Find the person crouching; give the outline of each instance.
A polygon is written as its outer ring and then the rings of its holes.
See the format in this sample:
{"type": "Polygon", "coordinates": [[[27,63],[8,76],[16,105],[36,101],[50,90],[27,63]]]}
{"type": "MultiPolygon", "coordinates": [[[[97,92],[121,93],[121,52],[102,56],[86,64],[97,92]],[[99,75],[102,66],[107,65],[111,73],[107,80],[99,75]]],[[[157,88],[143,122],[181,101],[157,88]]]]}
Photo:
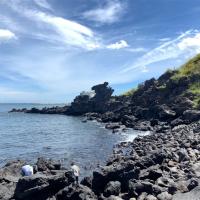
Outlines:
{"type": "Polygon", "coordinates": [[[32,176],[34,174],[34,170],[32,166],[30,165],[24,165],[23,167],[22,165],[21,172],[22,176],[32,176]]]}
{"type": "Polygon", "coordinates": [[[75,181],[78,186],[79,182],[80,168],[76,165],[74,163],[74,162],[71,163],[71,168],[72,172],[75,177],[75,181]]]}

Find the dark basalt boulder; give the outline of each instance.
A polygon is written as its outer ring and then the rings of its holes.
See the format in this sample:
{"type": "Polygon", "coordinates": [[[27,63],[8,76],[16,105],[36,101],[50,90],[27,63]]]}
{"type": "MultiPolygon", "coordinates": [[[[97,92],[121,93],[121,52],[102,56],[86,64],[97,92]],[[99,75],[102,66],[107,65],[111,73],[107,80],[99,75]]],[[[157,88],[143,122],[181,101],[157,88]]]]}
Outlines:
{"type": "Polygon", "coordinates": [[[121,190],[121,183],[118,181],[110,181],[106,186],[104,190],[104,196],[107,197],[111,196],[112,195],[118,196],[120,194],[121,190]]]}
{"type": "Polygon", "coordinates": [[[20,177],[21,177],[21,167],[26,164],[26,162],[22,160],[16,160],[12,161],[9,161],[4,167],[0,169],[0,177],[8,180],[14,178],[14,179],[20,177]]]}
{"type": "Polygon", "coordinates": [[[144,192],[146,192],[148,194],[152,194],[153,192],[153,184],[149,182],[145,181],[138,181],[137,179],[137,181],[133,179],[134,180],[130,180],[129,183],[129,195],[132,196],[137,196],[137,197],[144,192]]]}
{"type": "Polygon", "coordinates": [[[85,186],[79,185],[75,186],[72,186],[66,187],[62,190],[57,193],[56,198],[58,200],[97,200],[97,198],[96,196],[91,189],[85,186]]]}
{"type": "Polygon", "coordinates": [[[168,106],[164,104],[163,105],[159,105],[154,107],[153,109],[158,118],[162,120],[166,120],[166,121],[174,119],[176,115],[176,112],[174,111],[168,106]]]}
{"type": "Polygon", "coordinates": [[[61,173],[63,174],[55,175],[50,175],[40,174],[38,173],[32,176],[20,178],[16,186],[15,193],[14,195],[17,200],[28,200],[26,199],[32,200],[36,200],[34,199],[41,200],[46,200],[47,198],[52,196],[65,187],[71,184],[74,180],[72,174],[69,177],[69,173],[65,172],[61,173]]]}
{"type": "Polygon", "coordinates": [[[36,108],[30,108],[32,109],[25,111],[28,113],[33,113],[37,114],[41,113],[40,109],[36,108]]]}
{"type": "Polygon", "coordinates": [[[100,172],[96,171],[93,172],[92,188],[96,193],[100,193],[103,192],[108,182],[113,181],[118,181],[120,182],[122,187],[122,191],[127,190],[128,186],[128,181],[131,179],[136,179],[139,177],[139,173],[140,169],[135,166],[135,162],[131,160],[129,160],[126,162],[123,161],[114,163],[108,166],[105,166],[100,172]]]}
{"type": "Polygon", "coordinates": [[[15,161],[11,161],[7,163],[4,167],[0,169],[0,199],[3,200],[8,200],[12,198],[16,187],[16,185],[18,181],[21,176],[20,171],[21,173],[21,168],[25,163],[25,162],[21,160],[17,160],[15,161]]]}
{"type": "Polygon", "coordinates": [[[61,168],[61,164],[60,162],[49,159],[46,159],[42,157],[38,158],[36,165],[37,165],[37,170],[40,171],[55,170],[60,170],[61,168]]]}
{"type": "Polygon", "coordinates": [[[81,184],[90,188],[92,188],[92,177],[85,177],[81,180],[81,184]]]}
{"type": "Polygon", "coordinates": [[[185,120],[189,120],[187,121],[191,122],[195,121],[200,120],[200,111],[198,110],[186,110],[183,114],[183,119],[185,120]]]}
{"type": "Polygon", "coordinates": [[[27,109],[25,108],[19,109],[13,108],[10,112],[9,110],[10,113],[15,112],[21,112],[26,113],[27,111],[27,109]]]}

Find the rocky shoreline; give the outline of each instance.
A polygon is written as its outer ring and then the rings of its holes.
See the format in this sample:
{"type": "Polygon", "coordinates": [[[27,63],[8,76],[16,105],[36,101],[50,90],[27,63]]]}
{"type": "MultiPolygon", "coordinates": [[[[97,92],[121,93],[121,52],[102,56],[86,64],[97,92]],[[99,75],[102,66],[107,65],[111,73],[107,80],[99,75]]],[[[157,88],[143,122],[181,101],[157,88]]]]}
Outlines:
{"type": "Polygon", "coordinates": [[[1,178],[0,184],[0,188],[7,188],[0,191],[1,196],[5,190],[12,191],[10,197],[3,200],[13,199],[18,200],[47,200],[143,200],[199,200],[200,194],[200,114],[200,95],[199,91],[200,85],[200,73],[199,69],[200,57],[197,56],[183,66],[180,70],[168,71],[157,79],[152,78],[139,85],[136,90],[120,96],[112,96],[113,90],[107,82],[92,87],[90,92],[83,92],[75,98],[71,105],[62,107],[44,108],[40,110],[36,108],[19,110],[14,109],[10,112],[18,112],[48,114],[60,114],[76,116],[85,116],[84,123],[88,120],[94,120],[105,123],[105,128],[112,129],[114,132],[126,130],[126,128],[132,128],[136,130],[151,131],[150,135],[135,138],[132,142],[122,142],[115,147],[106,165],[98,171],[94,171],[92,177],[85,177],[79,186],[72,186],[72,178],[69,171],[63,171],[47,170],[42,172],[31,177],[20,178],[17,183],[7,178],[1,178]],[[10,184],[14,185],[14,190],[9,190],[10,184]],[[21,195],[23,192],[29,196],[21,195]],[[37,198],[32,197],[36,194],[37,198]]]}
{"type": "Polygon", "coordinates": [[[14,161],[7,164],[0,171],[0,199],[6,200],[10,199],[21,200],[19,199],[28,200],[71,200],[86,200],[90,199],[97,200],[119,200],[123,199],[140,200],[184,200],[188,199],[197,200],[200,195],[199,183],[200,177],[200,121],[186,125],[178,125],[163,132],[153,132],[149,135],[143,136],[139,136],[131,142],[123,142],[115,146],[113,153],[107,162],[106,166],[102,167],[99,171],[94,171],[92,177],[85,177],[79,186],[72,185],[74,179],[70,171],[61,167],[60,163],[50,160],[46,160],[43,158],[38,159],[37,165],[39,171],[31,177],[21,177],[20,172],[21,166],[26,163],[22,161],[14,161]]]}

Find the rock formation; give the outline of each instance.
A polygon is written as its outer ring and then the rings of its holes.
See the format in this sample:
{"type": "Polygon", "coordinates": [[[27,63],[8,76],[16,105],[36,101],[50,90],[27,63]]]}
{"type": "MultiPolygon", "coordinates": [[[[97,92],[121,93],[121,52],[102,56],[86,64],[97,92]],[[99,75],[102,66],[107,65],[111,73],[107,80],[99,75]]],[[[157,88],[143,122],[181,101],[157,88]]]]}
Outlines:
{"type": "Polygon", "coordinates": [[[83,115],[89,120],[96,120],[106,123],[106,128],[112,129],[114,133],[118,129],[124,130],[128,127],[140,130],[148,130],[152,132],[149,135],[135,138],[132,142],[123,142],[115,146],[113,152],[106,165],[101,170],[93,172],[93,176],[84,178],[79,186],[75,187],[72,184],[73,178],[68,171],[62,171],[58,163],[53,163],[42,159],[38,160],[37,164],[40,171],[32,177],[19,178],[15,169],[23,164],[23,162],[16,162],[6,165],[0,172],[1,176],[0,187],[0,195],[2,199],[7,200],[12,197],[17,200],[34,198],[44,200],[48,199],[61,200],[122,200],[168,200],[189,199],[194,200],[199,198],[200,190],[199,186],[200,174],[200,92],[200,55],[198,55],[183,66],[178,70],[172,71],[168,71],[157,79],[151,79],[138,86],[136,90],[126,95],[112,97],[113,90],[109,87],[107,82],[96,86],[92,87],[93,93],[83,93],[75,98],[71,105],[60,108],[21,110],[12,110],[15,111],[33,113],[57,113],[71,115],[83,115]]]}

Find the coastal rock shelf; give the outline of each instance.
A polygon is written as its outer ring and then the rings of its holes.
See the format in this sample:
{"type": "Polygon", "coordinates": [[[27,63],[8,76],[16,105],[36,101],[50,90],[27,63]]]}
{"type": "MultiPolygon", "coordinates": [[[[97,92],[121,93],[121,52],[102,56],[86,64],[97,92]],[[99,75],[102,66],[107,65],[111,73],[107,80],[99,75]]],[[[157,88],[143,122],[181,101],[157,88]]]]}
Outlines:
{"type": "Polygon", "coordinates": [[[99,171],[94,171],[92,177],[85,177],[77,187],[73,185],[74,178],[70,171],[61,167],[59,163],[51,160],[47,160],[43,158],[39,158],[36,164],[38,167],[38,172],[30,177],[21,177],[20,172],[21,166],[26,163],[22,161],[14,161],[9,163],[0,170],[0,196],[2,200],[7,200],[11,199],[20,200],[79,200],[119,200],[123,199],[134,200],[163,200],[194,199],[199,196],[200,192],[199,186],[200,174],[200,121],[187,125],[179,125],[162,133],[152,133],[143,137],[139,136],[132,142],[123,142],[115,146],[113,153],[107,162],[106,166],[102,167],[99,171]]]}

